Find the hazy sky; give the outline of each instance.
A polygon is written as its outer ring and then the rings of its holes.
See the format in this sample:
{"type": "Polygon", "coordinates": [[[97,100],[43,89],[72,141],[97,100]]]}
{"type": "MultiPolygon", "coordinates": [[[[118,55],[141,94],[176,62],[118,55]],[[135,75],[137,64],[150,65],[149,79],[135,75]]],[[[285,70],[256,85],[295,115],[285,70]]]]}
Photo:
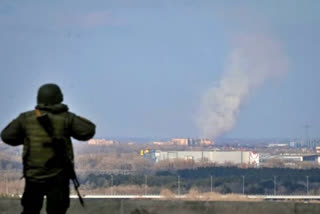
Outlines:
{"type": "Polygon", "coordinates": [[[127,1],[111,0],[90,1],[84,0],[53,1],[33,0],[0,0],[0,129],[21,112],[35,108],[37,88],[43,83],[54,82],[60,85],[65,97],[65,102],[73,112],[87,117],[95,122],[98,128],[97,137],[123,136],[127,137],[195,137],[200,135],[195,122],[201,98],[209,88],[221,79],[235,40],[242,34],[262,34],[270,36],[277,41],[288,58],[289,72],[280,78],[268,81],[251,93],[238,115],[236,124],[233,130],[223,136],[252,138],[265,137],[304,137],[304,124],[311,124],[310,136],[320,137],[320,103],[319,99],[320,79],[320,1],[316,0],[266,0],[262,1],[162,0],[127,1]]]}

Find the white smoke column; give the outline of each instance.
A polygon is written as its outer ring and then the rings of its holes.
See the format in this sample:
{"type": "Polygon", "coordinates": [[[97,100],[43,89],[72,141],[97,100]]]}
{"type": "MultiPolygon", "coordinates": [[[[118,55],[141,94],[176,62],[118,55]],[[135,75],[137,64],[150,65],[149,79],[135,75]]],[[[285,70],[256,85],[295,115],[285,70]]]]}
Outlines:
{"type": "Polygon", "coordinates": [[[263,84],[266,80],[284,75],[288,70],[288,60],[279,43],[273,39],[264,35],[259,35],[249,36],[245,35],[239,37],[235,42],[230,57],[230,64],[227,66],[224,74],[218,85],[211,88],[203,95],[199,111],[197,117],[197,124],[201,132],[202,137],[213,139],[231,130],[235,125],[237,116],[242,106],[251,92],[255,89],[263,84]]]}

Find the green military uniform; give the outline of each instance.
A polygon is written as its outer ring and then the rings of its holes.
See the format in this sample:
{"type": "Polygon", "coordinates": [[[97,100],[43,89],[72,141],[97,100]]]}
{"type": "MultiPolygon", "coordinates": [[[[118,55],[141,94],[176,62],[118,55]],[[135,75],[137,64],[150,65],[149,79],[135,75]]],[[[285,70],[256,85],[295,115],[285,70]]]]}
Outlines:
{"type": "Polygon", "coordinates": [[[63,96],[59,87],[54,84],[47,84],[40,87],[38,93],[36,110],[30,111],[23,113],[14,120],[2,131],[1,136],[2,140],[6,143],[14,146],[23,145],[23,171],[26,182],[24,194],[22,200],[22,204],[24,208],[23,214],[31,213],[35,214],[40,212],[42,206],[43,196],[46,195],[47,199],[47,213],[65,213],[69,205],[69,178],[63,166],[54,166],[48,167],[48,162],[56,155],[52,145],[52,139],[37,119],[38,114],[47,114],[54,129],[54,135],[64,139],[63,142],[69,159],[73,161],[73,150],[71,140],[72,137],[78,140],[88,140],[94,136],[95,132],[95,125],[91,122],[68,111],[68,107],[62,103],[63,96]]]}

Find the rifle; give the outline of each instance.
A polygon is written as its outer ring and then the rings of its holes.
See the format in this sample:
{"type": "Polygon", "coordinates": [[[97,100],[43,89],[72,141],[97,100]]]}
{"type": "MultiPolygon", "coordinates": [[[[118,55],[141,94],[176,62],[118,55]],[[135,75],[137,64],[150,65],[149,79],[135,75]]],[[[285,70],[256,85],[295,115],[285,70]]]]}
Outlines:
{"type": "Polygon", "coordinates": [[[83,208],[85,205],[83,199],[79,191],[80,184],[79,182],[75,171],[73,162],[71,161],[66,152],[65,142],[63,138],[60,138],[54,135],[54,129],[50,120],[47,114],[41,114],[41,113],[37,108],[36,111],[37,119],[41,125],[45,130],[49,136],[51,139],[52,137],[52,143],[49,144],[53,148],[55,152],[55,156],[46,163],[47,168],[56,167],[61,167],[65,168],[68,174],[74,185],[75,190],[78,196],[80,203],[83,208]]]}

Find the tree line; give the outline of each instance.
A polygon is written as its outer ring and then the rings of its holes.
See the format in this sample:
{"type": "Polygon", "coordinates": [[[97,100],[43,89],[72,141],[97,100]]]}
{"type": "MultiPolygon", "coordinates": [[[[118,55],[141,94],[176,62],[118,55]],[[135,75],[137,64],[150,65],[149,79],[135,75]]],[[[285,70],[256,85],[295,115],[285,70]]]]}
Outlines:
{"type": "Polygon", "coordinates": [[[307,187],[310,194],[316,194],[320,193],[320,169],[307,169],[301,170],[297,169],[275,168],[253,168],[243,169],[235,167],[201,167],[203,168],[187,169],[172,171],[159,171],[154,173],[121,175],[103,174],[96,174],[92,173],[87,175],[82,175],[80,180],[83,184],[90,185],[93,189],[98,188],[104,188],[114,186],[136,185],[142,188],[146,185],[151,188],[165,189],[169,189],[173,192],[177,192],[179,188],[182,194],[194,189],[200,192],[208,192],[213,191],[221,193],[242,193],[243,191],[247,194],[277,194],[307,194],[307,187]]]}

